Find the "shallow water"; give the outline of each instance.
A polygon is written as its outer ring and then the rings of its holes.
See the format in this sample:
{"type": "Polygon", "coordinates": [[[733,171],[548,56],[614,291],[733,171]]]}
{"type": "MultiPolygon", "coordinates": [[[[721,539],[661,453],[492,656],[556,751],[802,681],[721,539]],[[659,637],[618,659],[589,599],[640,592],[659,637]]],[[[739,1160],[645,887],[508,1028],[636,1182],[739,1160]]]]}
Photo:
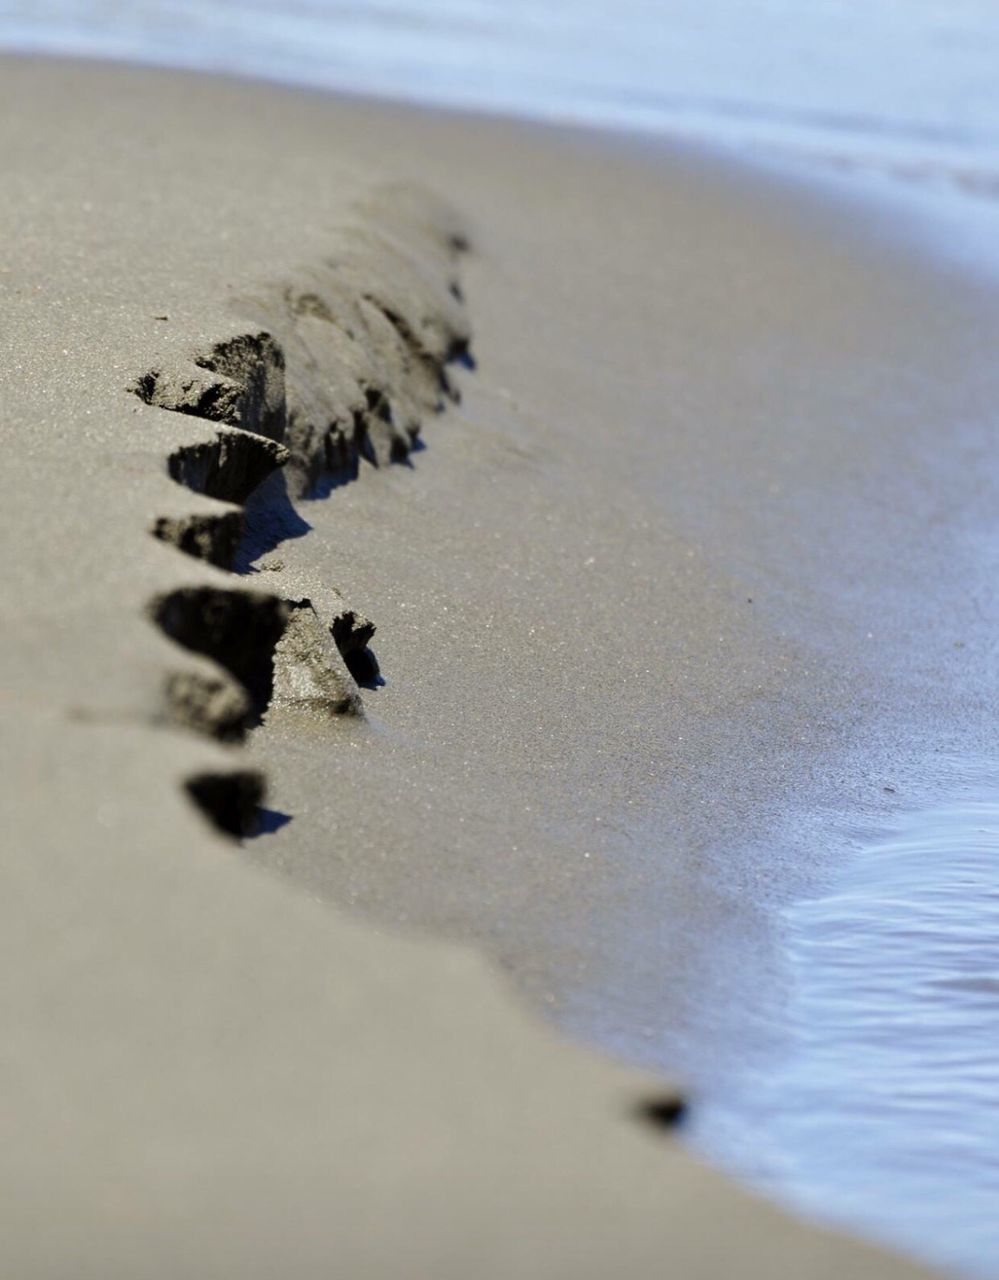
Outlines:
{"type": "Polygon", "coordinates": [[[784,1041],[769,1065],[750,1067],[695,1114],[690,1138],[702,1151],[737,1169],[757,1186],[825,1220],[859,1229],[973,1276],[999,1277],[999,797],[994,788],[960,796],[953,803],[902,818],[895,829],[865,844],[823,895],[791,905],[782,918],[788,987],[784,1041]]]}
{"type": "Polygon", "coordinates": [[[991,0],[690,0],[132,0],[0,0],[0,46],[90,54],[240,72],[295,82],[489,110],[762,143],[842,160],[900,168],[912,176],[953,178],[974,189],[999,191],[999,7],[991,0]]]}

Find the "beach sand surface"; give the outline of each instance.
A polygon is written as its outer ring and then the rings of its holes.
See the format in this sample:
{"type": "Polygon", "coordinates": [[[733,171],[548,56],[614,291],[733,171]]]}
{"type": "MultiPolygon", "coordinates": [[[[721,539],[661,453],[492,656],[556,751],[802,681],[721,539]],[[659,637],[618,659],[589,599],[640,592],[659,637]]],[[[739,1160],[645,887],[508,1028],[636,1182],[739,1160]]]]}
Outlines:
{"type": "Polygon", "coordinates": [[[667,1125],[678,1086],[631,1068],[670,1066],[696,1095],[732,1053],[766,1052],[775,969],[771,909],[827,875],[845,841],[817,839],[824,822],[875,823],[905,788],[932,785],[934,752],[995,750],[991,640],[999,607],[984,571],[996,485],[989,472],[999,308],[986,286],[902,239],[877,207],[691,151],[134,68],[10,59],[0,62],[0,422],[3,431],[3,807],[3,1207],[6,1266],[17,1276],[530,1276],[907,1276],[919,1267],[790,1217],[695,1160],[667,1125]],[[215,826],[240,828],[266,783],[267,831],[239,847],[215,826]],[[632,1062],[622,1066],[550,1028],[538,1014],[632,1062]],[[371,618],[383,684],[375,685],[361,614],[371,618]]]}

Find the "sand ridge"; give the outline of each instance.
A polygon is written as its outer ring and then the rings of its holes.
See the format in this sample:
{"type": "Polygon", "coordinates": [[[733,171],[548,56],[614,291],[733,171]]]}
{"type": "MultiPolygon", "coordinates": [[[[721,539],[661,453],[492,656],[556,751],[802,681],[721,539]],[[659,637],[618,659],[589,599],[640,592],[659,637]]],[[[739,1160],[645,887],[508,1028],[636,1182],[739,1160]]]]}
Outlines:
{"type": "MultiPolygon", "coordinates": [[[[154,536],[224,570],[257,573],[254,561],[281,542],[292,510],[288,489],[299,494],[356,480],[362,460],[376,467],[405,462],[418,441],[423,416],[459,398],[446,366],[468,356],[470,334],[454,265],[466,239],[455,214],[417,188],[397,185],[368,194],[355,224],[339,231],[328,259],[303,267],[280,282],[256,286],[253,301],[231,303],[234,311],[248,311],[269,328],[234,332],[180,363],[167,361],[139,375],[129,388],[146,405],[218,425],[210,441],[180,444],[167,458],[168,473],[179,484],[223,505],[215,512],[155,518],[154,536]]],[[[272,705],[310,709],[319,714],[364,714],[359,683],[378,677],[369,643],[376,627],[329,586],[317,580],[306,595],[290,599],[267,591],[206,586],[177,588],[150,601],[150,617],[177,645],[210,658],[225,673],[173,669],[164,680],[168,719],[225,742],[241,741],[272,705]]],[[[252,832],[266,791],[261,774],[245,768],[193,778],[186,789],[222,830],[236,836],[252,832]]]]}

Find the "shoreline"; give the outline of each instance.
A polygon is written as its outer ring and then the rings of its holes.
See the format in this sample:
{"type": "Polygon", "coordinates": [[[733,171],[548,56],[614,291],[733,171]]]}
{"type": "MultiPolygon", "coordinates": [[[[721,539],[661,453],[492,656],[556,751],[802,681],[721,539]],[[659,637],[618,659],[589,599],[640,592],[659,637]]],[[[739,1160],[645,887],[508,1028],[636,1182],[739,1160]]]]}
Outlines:
{"type": "Polygon", "coordinates": [[[995,1274],[996,1230],[990,1210],[996,1183],[990,1136],[996,1128],[989,1081],[994,1074],[988,964],[996,914],[992,869],[997,836],[994,768],[989,761],[944,761],[937,780],[954,775],[954,793],[930,809],[902,810],[878,831],[857,832],[854,851],[828,885],[780,912],[788,970],[785,1047],[760,1065],[747,1063],[692,1114],[687,1138],[701,1155],[744,1176],[748,1184],[817,1219],[915,1250],[946,1272],[989,1280],[995,1274]],[[912,1204],[922,1206],[918,1221],[913,1221],[912,1204]]]}
{"type": "MultiPolygon", "coordinates": [[[[787,81],[760,101],[746,82],[734,97],[719,93],[718,67],[672,94],[644,68],[644,84],[614,80],[600,85],[563,82],[565,58],[541,59],[537,76],[519,80],[509,46],[495,50],[500,62],[489,88],[469,84],[451,65],[443,78],[427,76],[449,48],[474,60],[484,29],[475,36],[452,26],[445,37],[432,11],[424,15],[427,46],[413,45],[394,23],[389,32],[398,60],[386,62],[351,38],[335,49],[329,42],[332,32],[320,19],[306,48],[293,18],[285,24],[286,38],[257,45],[254,22],[239,31],[211,25],[192,41],[173,43],[171,31],[139,22],[122,41],[79,13],[75,30],[44,13],[31,40],[20,23],[1,33],[12,56],[92,60],[200,75],[226,76],[298,90],[393,104],[396,108],[501,118],[559,128],[583,127],[611,134],[674,138],[692,146],[746,151],[765,165],[768,157],[836,170],[857,168],[931,189],[942,181],[960,193],[994,200],[999,187],[987,131],[964,110],[962,119],[953,118],[953,102],[926,102],[928,83],[901,95],[871,102],[863,90],[821,102],[787,81]],[[930,118],[911,104],[930,106],[930,118]],[[53,40],[53,25],[61,29],[61,37],[53,40]]],[[[819,55],[829,80],[846,49],[824,50],[809,39],[808,24],[797,30],[771,6],[750,29],[749,46],[727,71],[739,81],[747,64],[760,57],[752,38],[782,27],[791,40],[790,59],[819,55]]],[[[952,93],[968,95],[969,49],[948,58],[935,47],[943,81],[952,93]]],[[[897,45],[875,19],[867,58],[897,45]]],[[[501,23],[492,33],[502,43],[524,23],[524,13],[509,12],[510,30],[501,23]]],[[[900,68],[921,62],[929,51],[918,39],[906,58],[897,47],[900,68]]],[[[369,41],[377,25],[349,6],[341,13],[351,27],[359,18],[369,41]]],[[[601,60],[586,67],[599,81],[608,66],[601,60]]],[[[989,39],[989,22],[979,13],[980,34],[989,39]]],[[[691,40],[682,18],[676,33],[681,41],[691,40]]],[[[926,14],[916,14],[913,32],[925,27],[926,14]]],[[[711,53],[695,35],[693,50],[711,53]]],[[[984,72],[985,45],[975,51],[984,72]]],[[[640,50],[638,44],[630,50],[633,70],[640,50]]],[[[578,44],[568,57],[586,57],[578,44]]],[[[644,34],[656,38],[653,22],[644,34]]],[[[257,20],[267,22],[266,5],[257,20]]]]}
{"type": "MultiPolygon", "coordinates": [[[[0,282],[12,325],[3,363],[21,375],[0,405],[14,438],[6,507],[17,547],[45,508],[52,521],[29,541],[3,604],[17,640],[3,674],[33,759],[14,753],[4,785],[25,811],[11,860],[10,959],[22,1077],[65,1098],[48,1122],[22,1092],[3,1181],[36,1224],[45,1188],[71,1209],[65,1249],[107,1275],[104,1232],[129,1217],[128,1251],[179,1240],[131,1274],[157,1275],[198,1240],[205,1274],[257,1273],[293,1255],[309,1275],[335,1247],[370,1275],[450,1273],[491,1240],[492,1274],[646,1273],[669,1248],[692,1276],[739,1259],[758,1274],[918,1274],[867,1247],[797,1224],[622,1115],[670,1086],[645,1085],[547,1037],[464,951],[390,939],[307,900],[317,896],[396,928],[441,934],[491,951],[536,1005],[597,1010],[700,1035],[740,994],[712,987],[768,941],[757,911],[829,865],[805,859],[794,807],[888,811],[880,769],[911,775],[905,745],[946,713],[950,740],[995,745],[984,697],[991,615],[961,598],[958,568],[977,562],[965,540],[995,499],[984,475],[958,515],[946,505],[966,493],[996,377],[983,363],[999,310],[967,283],[919,263],[822,204],[681,148],[659,147],[657,161],[571,133],[388,108],[215,79],[4,59],[7,116],[31,127],[3,130],[0,149],[16,181],[0,220],[19,252],[0,282]],[[237,758],[162,726],[162,674],[179,656],[142,616],[152,595],[231,581],[147,534],[153,519],[230,513],[176,485],[163,460],[220,430],[127,391],[151,371],[189,369],[294,286],[298,300],[330,287],[323,273],[353,250],[345,226],[384,262],[384,238],[364,212],[384,175],[412,170],[470,221],[460,287],[472,321],[476,372],[455,372],[463,403],[426,422],[427,449],[295,509],[314,527],[276,552],[284,568],[236,581],[303,600],[323,581],[379,626],[372,643],[387,684],[362,694],[370,718],[336,722],[292,708],[270,715],[239,761],[272,777],[272,801],[293,820],[248,846],[248,857],[291,879],[256,874],[200,826],[168,779],[237,758]],[[77,1171],[110,1149],[116,1185],[82,1193],[77,1171]],[[935,610],[915,661],[906,643],[932,581],[935,610]],[[399,1215],[414,1252],[405,1260],[376,1222],[399,1215]],[[792,828],[776,870],[759,851],[782,821],[792,828]],[[936,423],[959,397],[964,421],[944,449],[936,423]],[[217,1170],[242,1170],[252,1191],[232,1199],[217,1170]],[[877,659],[852,614],[879,618],[877,659]],[[717,1214],[734,1215],[744,1235],[718,1241],[717,1214]],[[943,529],[932,547],[915,537],[930,514],[943,529]],[[42,957],[28,925],[55,933],[42,957]],[[672,914],[687,930],[648,932],[672,914]]],[[[412,321],[396,327],[398,371],[414,366],[404,338],[453,283],[425,246],[440,215],[391,208],[391,238],[416,231],[412,321]]],[[[300,398],[344,395],[345,356],[306,378],[283,337],[284,372],[300,398]]],[[[61,1246],[23,1232],[16,1246],[39,1274],[59,1274],[61,1246]]],[[[376,266],[377,290],[391,289],[399,258],[376,266]]]]}

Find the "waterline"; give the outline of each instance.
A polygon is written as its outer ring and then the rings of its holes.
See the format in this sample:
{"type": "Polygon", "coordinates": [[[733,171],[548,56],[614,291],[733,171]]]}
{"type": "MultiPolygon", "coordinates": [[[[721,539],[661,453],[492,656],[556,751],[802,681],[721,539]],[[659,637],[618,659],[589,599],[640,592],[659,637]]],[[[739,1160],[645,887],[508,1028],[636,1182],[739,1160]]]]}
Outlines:
{"type": "Polygon", "coordinates": [[[993,196],[999,186],[999,10],[988,0],[828,0],[816,6],[794,0],[765,0],[749,5],[723,0],[548,0],[297,0],[139,0],[124,6],[114,0],[0,0],[0,47],[104,57],[240,74],[445,106],[680,135],[786,151],[829,162],[854,161],[934,182],[947,181],[993,196]]]}
{"type": "Polygon", "coordinates": [[[738,1171],[760,1188],[821,1220],[855,1229],[973,1277],[999,1277],[999,911],[999,798],[994,789],[963,796],[952,803],[901,818],[895,829],[864,845],[824,895],[794,904],[782,915],[789,988],[786,1012],[787,1044],[769,1069],[753,1068],[695,1115],[690,1138],[703,1153],[738,1171]]]}

